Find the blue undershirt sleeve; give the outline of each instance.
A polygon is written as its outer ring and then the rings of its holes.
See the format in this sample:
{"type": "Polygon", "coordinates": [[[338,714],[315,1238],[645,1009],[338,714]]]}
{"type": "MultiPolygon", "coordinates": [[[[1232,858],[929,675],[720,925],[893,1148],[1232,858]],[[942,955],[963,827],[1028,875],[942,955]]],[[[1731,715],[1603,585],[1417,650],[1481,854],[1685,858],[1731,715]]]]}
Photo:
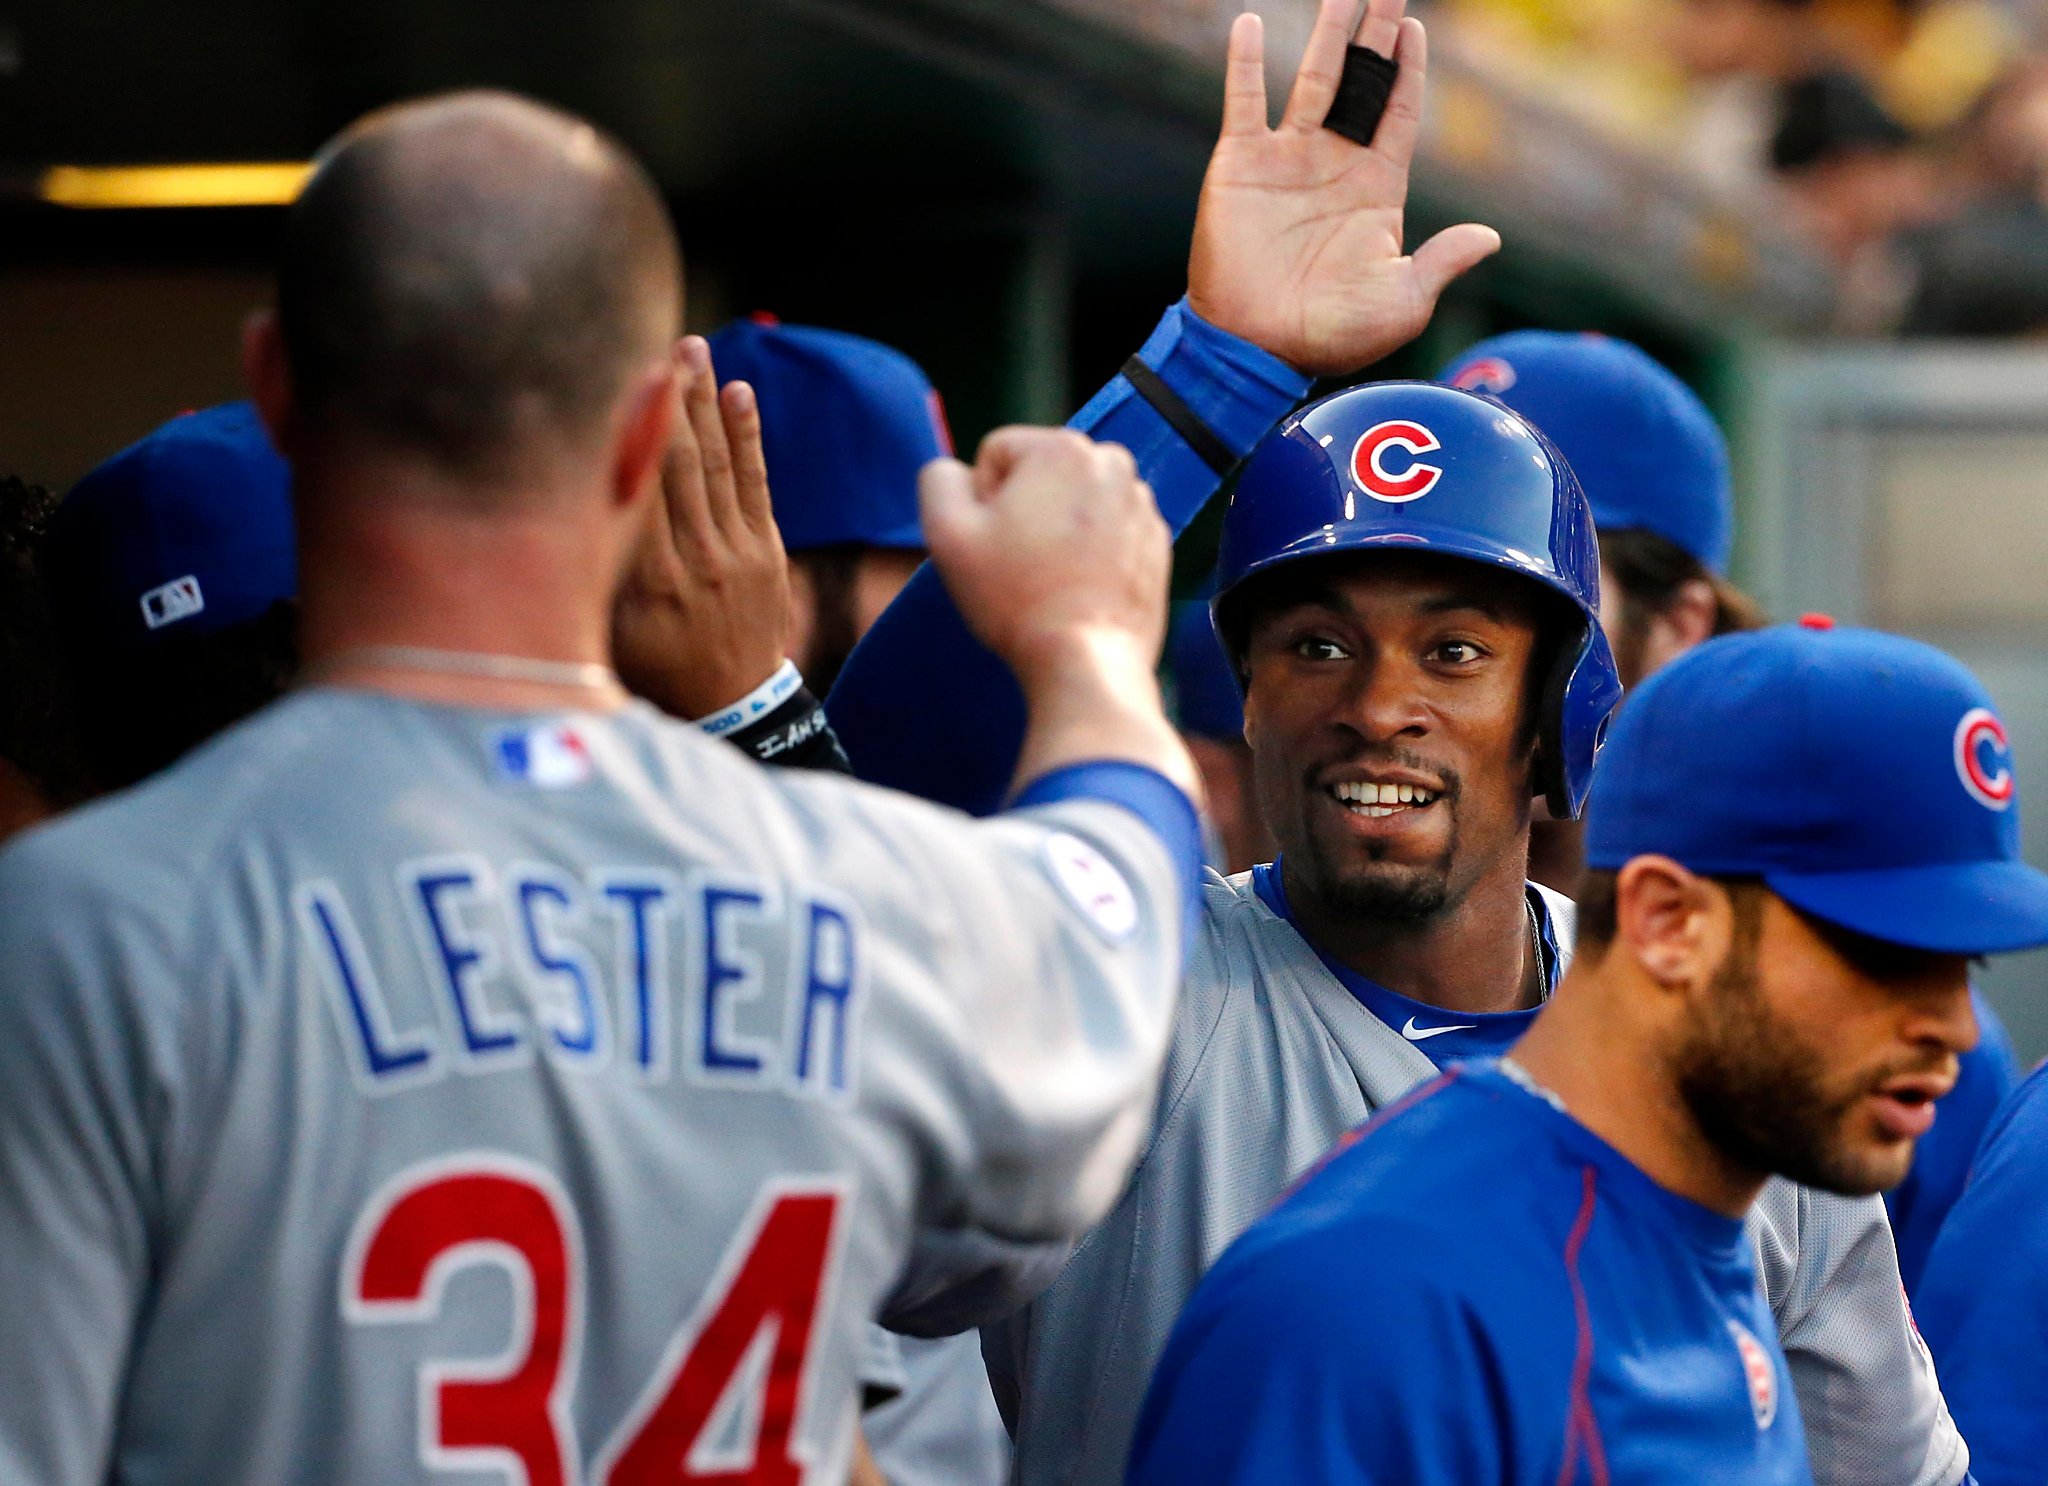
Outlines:
{"type": "MultiPolygon", "coordinates": [[[[856,647],[826,701],[828,717],[859,777],[983,815],[1002,807],[1026,728],[1023,698],[1006,666],[970,634],[935,569],[926,563],[856,647]]],[[[1206,323],[1182,302],[1169,309],[1138,355],[1236,455],[1242,456],[1308,392],[1310,380],[1255,346],[1206,323]]],[[[1121,443],[1131,451],[1174,535],[1181,534],[1223,481],[1121,374],[1094,396],[1068,425],[1101,441],[1121,443]]]]}

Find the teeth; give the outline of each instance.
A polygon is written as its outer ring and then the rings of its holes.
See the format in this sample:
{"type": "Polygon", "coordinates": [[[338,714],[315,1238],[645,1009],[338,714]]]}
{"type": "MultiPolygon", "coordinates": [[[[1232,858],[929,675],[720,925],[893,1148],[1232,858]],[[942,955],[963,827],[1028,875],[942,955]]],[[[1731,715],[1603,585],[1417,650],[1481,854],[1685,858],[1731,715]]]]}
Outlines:
{"type": "Polygon", "coordinates": [[[1332,792],[1340,801],[1355,807],[1369,807],[1362,811],[1375,819],[1392,813],[1394,809],[1406,805],[1422,806],[1431,803],[1438,797],[1428,790],[1405,784],[1379,783],[1368,781],[1345,781],[1332,786],[1332,792]]]}

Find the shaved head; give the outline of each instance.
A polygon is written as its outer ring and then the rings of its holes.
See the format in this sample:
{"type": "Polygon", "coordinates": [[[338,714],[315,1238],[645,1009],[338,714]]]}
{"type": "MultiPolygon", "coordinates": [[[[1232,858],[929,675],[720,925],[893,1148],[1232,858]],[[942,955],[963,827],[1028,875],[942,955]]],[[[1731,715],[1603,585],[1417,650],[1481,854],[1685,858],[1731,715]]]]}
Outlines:
{"type": "Polygon", "coordinates": [[[501,477],[538,453],[596,439],[632,372],[663,355],[680,319],[680,256],[660,195],[625,148],[582,120],[509,94],[468,91],[383,110],[360,121],[330,144],[288,219],[279,279],[278,317],[298,417],[316,438],[338,433],[428,460],[452,477],[472,482],[501,477]]]}

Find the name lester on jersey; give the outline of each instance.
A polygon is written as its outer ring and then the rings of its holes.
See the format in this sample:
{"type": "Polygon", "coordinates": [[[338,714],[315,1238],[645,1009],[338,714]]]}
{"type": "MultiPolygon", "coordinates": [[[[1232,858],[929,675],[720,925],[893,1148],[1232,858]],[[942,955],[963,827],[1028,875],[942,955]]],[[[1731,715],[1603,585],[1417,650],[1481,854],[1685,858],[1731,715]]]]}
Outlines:
{"type": "Polygon", "coordinates": [[[401,912],[409,919],[421,977],[408,974],[398,997],[372,957],[345,894],[331,880],[300,883],[291,895],[301,938],[332,1007],[357,1086],[372,1096],[398,1092],[454,1073],[477,1074],[530,1065],[536,1056],[586,1072],[615,1068],[648,1083],[680,1076],[706,1085],[827,1099],[848,1097],[864,986],[863,922],[854,903],[824,891],[788,892],[736,872],[603,868],[580,880],[553,868],[517,863],[500,871],[473,855],[406,862],[397,872],[401,912]]]}

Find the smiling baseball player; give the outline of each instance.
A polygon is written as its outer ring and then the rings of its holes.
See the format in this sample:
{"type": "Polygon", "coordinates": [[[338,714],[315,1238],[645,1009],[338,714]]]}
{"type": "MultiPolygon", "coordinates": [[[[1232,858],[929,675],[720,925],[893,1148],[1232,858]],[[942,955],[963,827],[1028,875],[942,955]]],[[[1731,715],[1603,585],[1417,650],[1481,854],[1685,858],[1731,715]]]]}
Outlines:
{"type": "MultiPolygon", "coordinates": [[[[1129,1191],[1028,1309],[984,1333],[992,1376],[1016,1437],[1019,1482],[1109,1483],[1120,1479],[1148,1377],[1187,1298],[1212,1261],[1342,1134],[1460,1058],[1498,1055],[1525,1031],[1570,961],[1572,905],[1525,880],[1533,797],[1564,818],[1581,806],[1618,681],[1597,617],[1598,569],[1590,514],[1567,466],[1533,428],[1488,398],[1431,384],[1377,384],[1334,395],[1287,419],[1251,457],[1225,516],[1215,617],[1247,683],[1246,728],[1261,805],[1283,849],[1277,861],[1227,881],[1211,877],[1152,1137],[1129,1191]]],[[[1831,1483],[1960,1481],[1968,1462],[1904,1303],[1884,1204],[1771,1180],[1748,1217],[1748,1234],[1804,1418],[1815,1478],[1831,1483]]],[[[1045,1282],[1019,1269],[1020,1291],[1045,1282]]]]}
{"type": "Polygon", "coordinates": [[[0,1329],[0,1479],[63,1486],[138,1479],[242,1483],[439,1480],[843,1482],[862,1333],[905,1275],[917,1240],[1041,1242],[1074,1235],[1112,1202],[1146,1122],[1177,981],[1199,847],[1187,757],[1161,714],[1150,665],[1163,631],[1168,548],[1129,456],[1062,431],[1014,430],[929,476],[924,512],[934,554],[986,644],[1015,663],[1033,720],[1015,810],[985,824],[837,780],[775,773],[625,697],[608,664],[612,597],[644,531],[677,406],[678,253],[658,197],[633,161],[584,122],[502,95],[461,94],[373,115],[330,147],[288,220],[277,312],[253,326],[244,357],[258,407],[294,467],[307,685],[141,787],[20,837],[0,861],[0,1329]]]}

